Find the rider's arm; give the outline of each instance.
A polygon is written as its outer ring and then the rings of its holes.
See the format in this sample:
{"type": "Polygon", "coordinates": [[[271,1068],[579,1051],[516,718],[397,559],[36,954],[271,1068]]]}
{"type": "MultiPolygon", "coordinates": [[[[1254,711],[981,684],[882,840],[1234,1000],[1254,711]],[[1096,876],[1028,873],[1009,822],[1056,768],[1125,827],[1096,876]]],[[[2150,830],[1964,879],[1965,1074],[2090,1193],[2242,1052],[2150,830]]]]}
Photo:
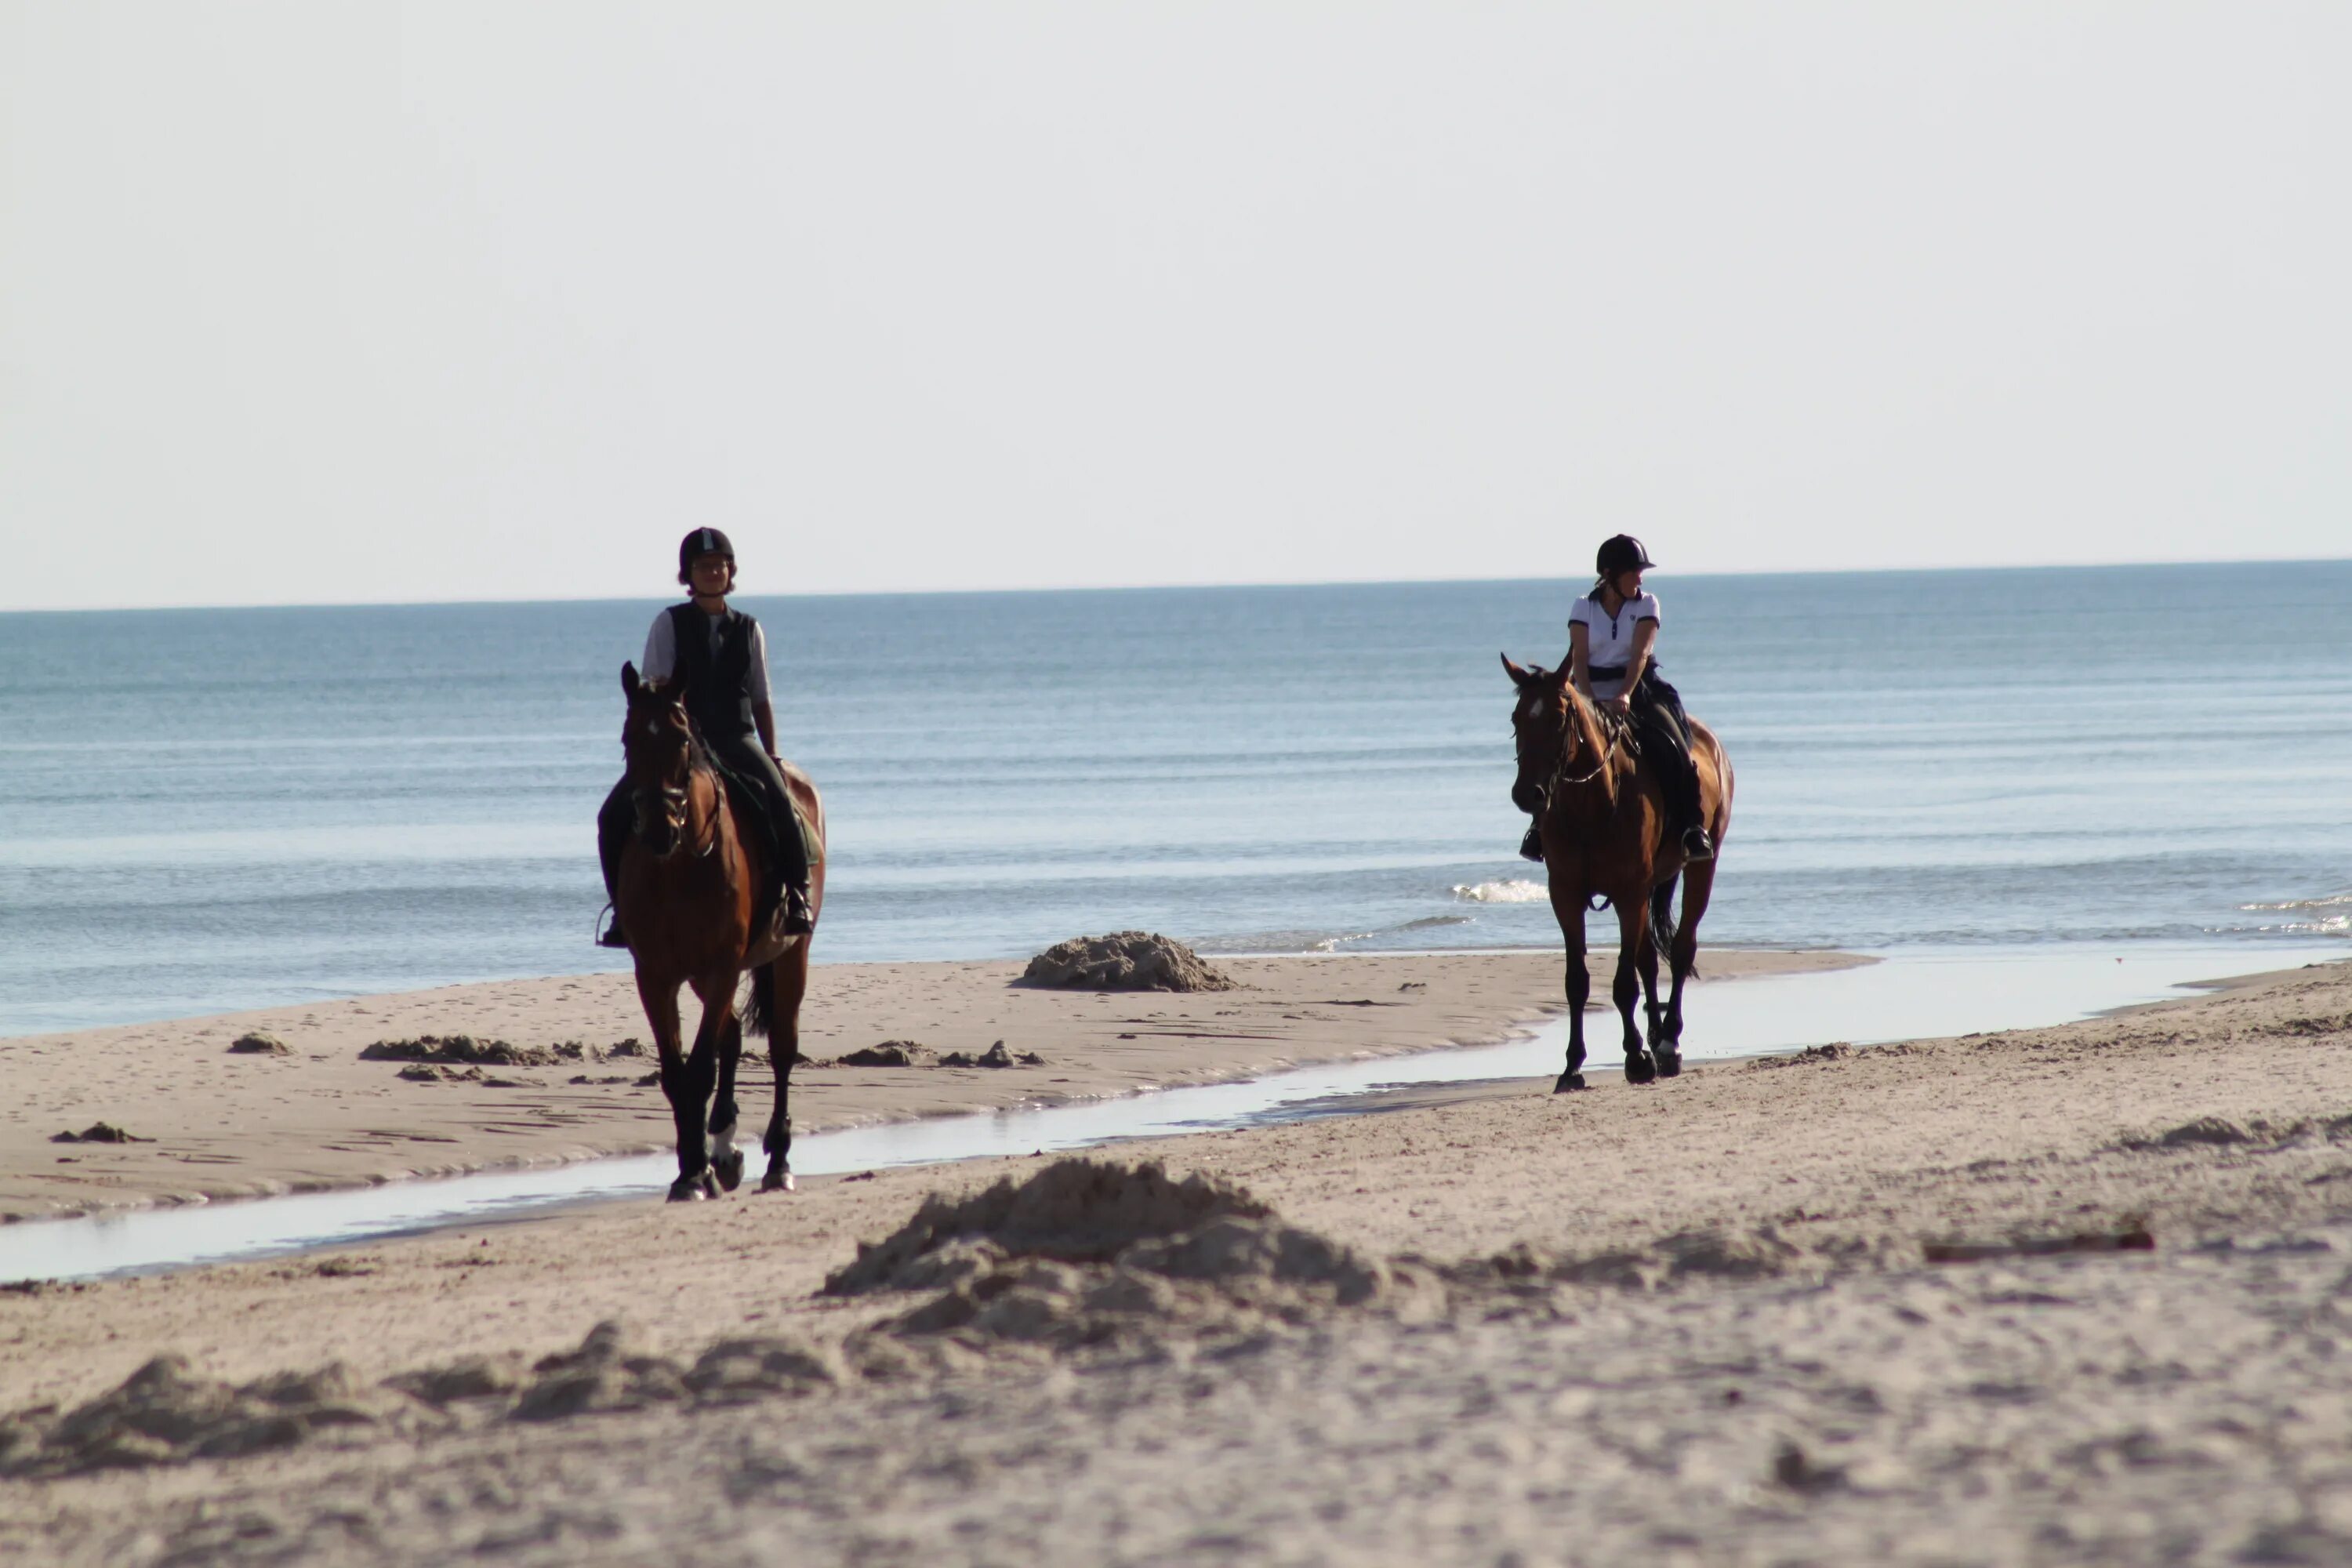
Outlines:
{"type": "Polygon", "coordinates": [[[1589,649],[1590,644],[1590,629],[1583,621],[1570,621],[1570,644],[1568,661],[1571,679],[1577,689],[1588,699],[1591,698],[1589,649]]]}
{"type": "Polygon", "coordinates": [[[1631,697],[1645,670],[1659,631],[1659,621],[1645,617],[1636,625],[1626,667],[1626,678],[1619,697],[1612,700],[1629,707],[1631,697]]]}
{"type": "Polygon", "coordinates": [[[674,624],[667,613],[656,616],[650,627],[642,656],[639,672],[641,679],[649,683],[657,683],[667,679],[675,669],[674,624]]]}

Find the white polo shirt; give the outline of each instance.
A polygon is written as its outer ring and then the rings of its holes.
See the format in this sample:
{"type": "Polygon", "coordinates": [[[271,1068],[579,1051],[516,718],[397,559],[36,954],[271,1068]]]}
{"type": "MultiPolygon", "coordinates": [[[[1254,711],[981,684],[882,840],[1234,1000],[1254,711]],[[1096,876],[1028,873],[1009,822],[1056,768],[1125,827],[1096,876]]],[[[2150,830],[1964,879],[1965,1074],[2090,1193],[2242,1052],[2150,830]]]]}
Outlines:
{"type": "MultiPolygon", "coordinates": [[[[663,680],[672,674],[677,665],[674,624],[668,610],[657,615],[649,630],[640,664],[640,675],[648,682],[663,680]]],[[[746,683],[749,698],[755,703],[771,701],[767,653],[763,629],[755,619],[751,629],[749,667],[746,683]]],[[[718,617],[707,617],[715,649],[719,623],[718,617]]]]}
{"type": "Polygon", "coordinates": [[[1584,625],[1588,631],[1588,658],[1593,695],[1603,700],[1619,695],[1623,690],[1623,672],[1631,658],[1636,627],[1643,621],[1662,623],[1657,595],[1647,592],[1624,602],[1614,617],[1591,595],[1578,598],[1572,606],[1569,626],[1584,625]],[[1604,678],[1599,671],[1615,669],[1618,674],[1604,678]]]}

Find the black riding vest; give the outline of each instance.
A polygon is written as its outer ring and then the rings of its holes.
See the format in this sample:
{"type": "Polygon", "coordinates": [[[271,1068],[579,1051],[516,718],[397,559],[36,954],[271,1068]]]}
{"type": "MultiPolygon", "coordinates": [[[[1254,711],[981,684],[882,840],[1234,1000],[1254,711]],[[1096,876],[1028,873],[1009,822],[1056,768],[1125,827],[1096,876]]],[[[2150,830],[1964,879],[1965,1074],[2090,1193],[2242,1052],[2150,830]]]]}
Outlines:
{"type": "Polygon", "coordinates": [[[690,601],[670,607],[677,672],[686,682],[685,706],[698,731],[710,737],[729,737],[751,732],[755,728],[748,679],[752,654],[751,634],[756,623],[750,615],[730,608],[719,619],[719,650],[712,652],[710,632],[713,620],[690,601]]]}

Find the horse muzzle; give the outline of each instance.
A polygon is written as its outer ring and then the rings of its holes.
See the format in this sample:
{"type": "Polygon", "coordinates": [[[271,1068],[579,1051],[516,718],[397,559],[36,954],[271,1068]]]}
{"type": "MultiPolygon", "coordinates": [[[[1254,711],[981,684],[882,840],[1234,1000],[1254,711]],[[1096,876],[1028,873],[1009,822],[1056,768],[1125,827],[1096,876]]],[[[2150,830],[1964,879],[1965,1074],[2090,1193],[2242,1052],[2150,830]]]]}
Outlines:
{"type": "Polygon", "coordinates": [[[1545,804],[1545,792],[1540,785],[1520,782],[1515,784],[1510,793],[1511,803],[1519,811],[1532,815],[1541,810],[1545,804]]]}

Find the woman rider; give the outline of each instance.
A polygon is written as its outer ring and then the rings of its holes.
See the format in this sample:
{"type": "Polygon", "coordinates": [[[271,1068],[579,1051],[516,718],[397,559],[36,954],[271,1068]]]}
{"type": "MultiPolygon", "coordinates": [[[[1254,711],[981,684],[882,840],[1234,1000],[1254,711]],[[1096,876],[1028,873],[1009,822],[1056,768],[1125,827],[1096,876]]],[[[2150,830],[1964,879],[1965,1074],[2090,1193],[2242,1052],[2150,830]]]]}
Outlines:
{"type": "MultiPolygon", "coordinates": [[[[1652,657],[1661,623],[1657,596],[1643,592],[1643,573],[1654,566],[1638,539],[1620,533],[1602,542],[1596,555],[1597,583],[1571,607],[1569,666],[1573,685],[1601,706],[1630,717],[1663,785],[1672,831],[1678,831],[1687,861],[1711,860],[1715,848],[1704,823],[1698,775],[1691,761],[1688,723],[1677,691],[1660,676],[1652,657]]],[[[1531,826],[1519,852],[1529,860],[1542,860],[1539,831],[1531,826]]]]}
{"type": "MultiPolygon", "coordinates": [[[[755,618],[726,603],[735,584],[736,559],[729,537],[718,529],[701,527],[680,542],[678,579],[692,596],[655,617],[644,648],[640,674],[650,684],[681,674],[686,682],[685,704],[696,734],[722,767],[758,791],[770,830],[759,835],[769,849],[770,881],[757,902],[760,918],[774,907],[775,880],[781,872],[787,935],[811,932],[806,849],[780,769],[763,635],[755,618]]],[[[635,826],[634,806],[625,775],[608,796],[598,816],[599,852],[608,897],[615,896],[620,854],[635,826]]],[[[616,917],[600,944],[616,949],[629,945],[616,917]]]]}

